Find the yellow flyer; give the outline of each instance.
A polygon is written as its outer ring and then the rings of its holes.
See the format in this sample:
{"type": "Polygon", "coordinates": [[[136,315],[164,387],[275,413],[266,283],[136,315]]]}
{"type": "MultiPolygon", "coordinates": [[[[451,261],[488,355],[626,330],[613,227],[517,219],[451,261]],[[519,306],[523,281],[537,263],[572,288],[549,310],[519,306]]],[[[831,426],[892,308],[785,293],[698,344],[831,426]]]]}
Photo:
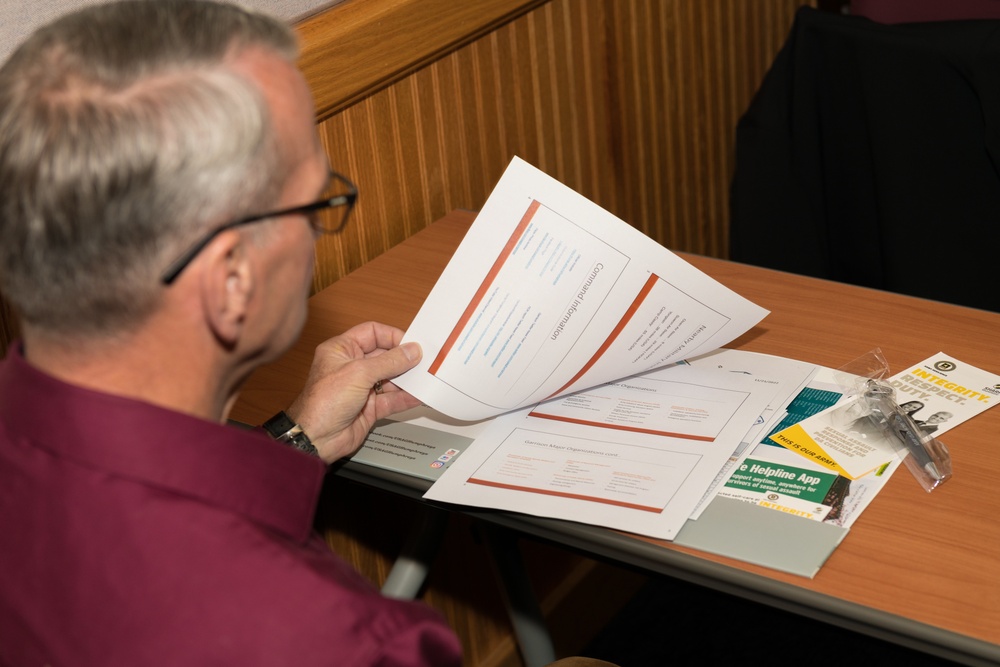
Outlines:
{"type": "MultiPolygon", "coordinates": [[[[959,361],[942,353],[938,354],[888,379],[887,383],[895,389],[896,401],[918,426],[935,437],[1000,402],[1000,376],[959,361]]],[[[854,400],[829,408],[771,436],[774,442],[850,479],[862,477],[896,458],[898,446],[886,439],[854,400]]]]}

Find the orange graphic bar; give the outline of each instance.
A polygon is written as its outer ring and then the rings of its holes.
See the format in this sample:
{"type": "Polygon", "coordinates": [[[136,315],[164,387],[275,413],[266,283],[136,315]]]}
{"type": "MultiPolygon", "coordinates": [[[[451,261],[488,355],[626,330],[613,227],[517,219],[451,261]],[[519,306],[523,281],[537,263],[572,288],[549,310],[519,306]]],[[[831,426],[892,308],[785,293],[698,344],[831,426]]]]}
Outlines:
{"type": "Polygon", "coordinates": [[[512,485],[506,484],[474,478],[469,478],[467,482],[475,484],[492,487],[540,494],[545,495],[575,499],[601,503],[605,504],[654,513],[662,513],[662,508],[641,505],[579,494],[512,485]]]}
{"type": "Polygon", "coordinates": [[[532,200],[521,220],[498,257],[487,275],[428,370],[431,375],[435,375],[454,346],[461,332],[467,324],[482,301],[499,272],[513,251],[540,205],[537,200],[532,200]]]}
{"type": "Polygon", "coordinates": [[[530,416],[569,423],[572,423],[624,431],[642,433],[661,436],[667,436],[682,439],[699,441],[714,442],[714,437],[708,436],[701,436],[648,429],[624,425],[610,424],[603,422],[591,421],[547,414],[533,411],[530,416]]]}
{"type": "Polygon", "coordinates": [[[563,392],[580,378],[603,356],[635,314],[660,277],[652,273],[644,285],[607,339],[592,357],[574,377],[549,397],[555,396],[563,392]]]}

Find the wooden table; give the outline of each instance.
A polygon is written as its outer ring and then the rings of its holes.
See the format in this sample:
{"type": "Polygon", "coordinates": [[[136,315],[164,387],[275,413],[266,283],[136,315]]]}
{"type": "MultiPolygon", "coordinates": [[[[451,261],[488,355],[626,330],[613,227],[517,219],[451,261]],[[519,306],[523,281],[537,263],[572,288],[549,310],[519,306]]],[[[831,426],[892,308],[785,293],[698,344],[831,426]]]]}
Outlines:
{"type": "MultiPolygon", "coordinates": [[[[505,513],[481,513],[489,520],[599,555],[729,592],[969,664],[1000,664],[1000,408],[994,408],[951,430],[943,438],[952,454],[955,477],[931,494],[925,493],[905,469],[896,474],[860,518],[814,579],[806,579],[660,541],[591,526],[505,513]]],[[[1000,314],[934,302],[703,257],[684,256],[689,262],[772,313],[730,347],[788,357],[835,368],[879,347],[895,373],[942,351],[957,359],[994,372],[1000,371],[1000,314]]],[[[472,221],[474,213],[455,211],[310,299],[309,322],[298,344],[277,362],[259,370],[249,381],[231,417],[256,424],[288,405],[300,389],[317,343],[360,322],[374,319],[406,329],[472,221]]],[[[429,483],[349,463],[338,473],[416,497],[429,483]]],[[[982,280],[972,269],[928,257],[914,258],[913,271],[938,271],[942,280],[982,280]]]]}

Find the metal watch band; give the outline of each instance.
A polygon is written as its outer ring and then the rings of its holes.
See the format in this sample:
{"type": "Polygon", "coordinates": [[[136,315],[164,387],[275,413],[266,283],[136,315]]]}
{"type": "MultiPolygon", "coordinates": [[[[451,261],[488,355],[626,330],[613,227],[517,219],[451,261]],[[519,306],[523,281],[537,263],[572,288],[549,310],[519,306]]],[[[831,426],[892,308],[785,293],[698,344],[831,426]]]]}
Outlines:
{"type": "Polygon", "coordinates": [[[294,448],[314,456],[318,456],[317,450],[300,426],[291,419],[284,411],[280,411],[261,426],[275,440],[289,445],[294,448]]]}

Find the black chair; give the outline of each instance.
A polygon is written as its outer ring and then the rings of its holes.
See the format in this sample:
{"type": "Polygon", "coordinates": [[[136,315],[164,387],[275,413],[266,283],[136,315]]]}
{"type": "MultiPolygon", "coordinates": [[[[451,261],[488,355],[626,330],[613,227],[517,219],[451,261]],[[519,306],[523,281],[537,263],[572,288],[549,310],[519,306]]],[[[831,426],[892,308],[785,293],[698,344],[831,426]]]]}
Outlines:
{"type": "Polygon", "coordinates": [[[1000,312],[997,253],[1000,246],[1000,20],[972,20],[884,25],[862,18],[805,8],[798,11],[792,31],[737,128],[736,167],[731,193],[731,258],[738,261],[1000,312]]]}

